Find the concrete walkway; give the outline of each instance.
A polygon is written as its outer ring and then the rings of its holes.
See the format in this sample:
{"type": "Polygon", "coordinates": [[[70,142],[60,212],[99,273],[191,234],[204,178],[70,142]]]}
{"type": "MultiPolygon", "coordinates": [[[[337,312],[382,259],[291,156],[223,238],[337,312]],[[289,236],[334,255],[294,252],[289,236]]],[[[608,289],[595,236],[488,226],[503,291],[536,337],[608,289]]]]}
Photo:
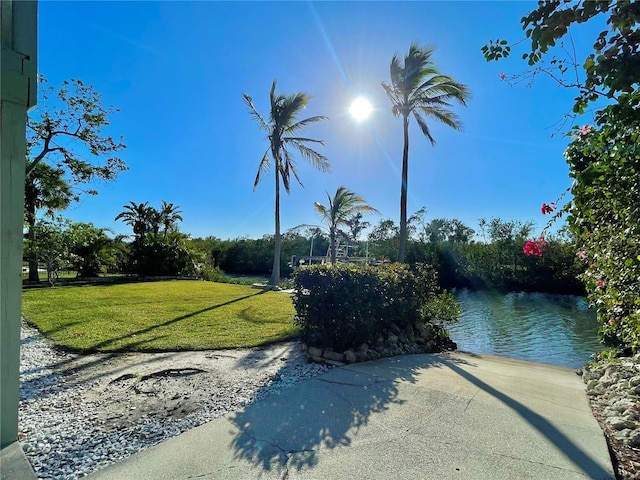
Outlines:
{"type": "Polygon", "coordinates": [[[538,480],[615,479],[603,433],[591,413],[582,381],[572,370],[497,357],[458,353],[432,355],[409,355],[337,368],[223,418],[217,419],[89,476],[89,480],[263,479],[470,479],[534,479],[538,480]]]}

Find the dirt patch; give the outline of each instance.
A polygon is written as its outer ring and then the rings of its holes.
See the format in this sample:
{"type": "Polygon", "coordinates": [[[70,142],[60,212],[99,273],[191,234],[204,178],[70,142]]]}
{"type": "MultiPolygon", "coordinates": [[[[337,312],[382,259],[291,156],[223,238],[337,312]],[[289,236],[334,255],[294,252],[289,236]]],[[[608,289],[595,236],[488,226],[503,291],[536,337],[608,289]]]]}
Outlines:
{"type": "Polygon", "coordinates": [[[66,386],[83,385],[83,403],[92,406],[107,430],[126,427],[139,422],[143,416],[168,421],[180,419],[205,407],[225,413],[236,406],[245,404],[253,400],[261,388],[283,379],[283,375],[296,375],[296,366],[301,367],[307,363],[298,342],[288,342],[267,347],[245,350],[227,350],[192,352],[106,354],[74,355],[57,369],[64,375],[66,386]]]}

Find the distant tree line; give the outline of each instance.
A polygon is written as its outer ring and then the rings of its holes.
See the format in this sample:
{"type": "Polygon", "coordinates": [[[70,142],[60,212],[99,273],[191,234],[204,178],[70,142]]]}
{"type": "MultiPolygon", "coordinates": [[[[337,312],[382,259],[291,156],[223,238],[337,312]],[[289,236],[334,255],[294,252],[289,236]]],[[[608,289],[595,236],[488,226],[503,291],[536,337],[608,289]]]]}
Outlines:
{"type": "MultiPolygon", "coordinates": [[[[423,221],[424,208],[409,218],[408,226],[407,263],[428,263],[437,270],[440,285],[444,288],[498,289],[508,291],[534,291],[584,295],[584,285],[577,277],[581,270],[572,238],[565,232],[547,238],[544,257],[525,256],[522,247],[533,231],[533,224],[494,218],[480,221],[479,234],[456,219],[434,219],[427,223],[423,221]]],[[[189,240],[190,249],[197,252],[213,266],[229,274],[269,276],[274,242],[272,235],[266,235],[259,239],[240,238],[223,240],[213,237],[189,240]]],[[[384,219],[375,225],[365,240],[349,237],[349,255],[353,257],[368,258],[371,263],[392,262],[397,252],[399,237],[399,228],[392,220],[384,219]]],[[[305,232],[289,231],[282,236],[281,272],[286,275],[292,272],[291,259],[295,257],[324,256],[330,261],[331,242],[329,236],[320,230],[309,229],[305,232]]]]}

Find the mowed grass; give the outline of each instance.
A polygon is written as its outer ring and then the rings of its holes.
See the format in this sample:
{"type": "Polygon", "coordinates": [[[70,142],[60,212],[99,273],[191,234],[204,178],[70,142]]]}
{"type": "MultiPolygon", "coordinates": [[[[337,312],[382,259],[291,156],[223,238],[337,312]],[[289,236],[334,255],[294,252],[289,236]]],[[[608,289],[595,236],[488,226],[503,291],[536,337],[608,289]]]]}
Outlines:
{"type": "Polygon", "coordinates": [[[196,281],[166,281],[94,286],[72,286],[27,290],[22,292],[22,312],[27,321],[60,346],[76,351],[88,352],[197,350],[252,347],[294,338],[299,330],[293,325],[294,309],[289,294],[278,292],[257,290],[248,286],[196,281]]]}

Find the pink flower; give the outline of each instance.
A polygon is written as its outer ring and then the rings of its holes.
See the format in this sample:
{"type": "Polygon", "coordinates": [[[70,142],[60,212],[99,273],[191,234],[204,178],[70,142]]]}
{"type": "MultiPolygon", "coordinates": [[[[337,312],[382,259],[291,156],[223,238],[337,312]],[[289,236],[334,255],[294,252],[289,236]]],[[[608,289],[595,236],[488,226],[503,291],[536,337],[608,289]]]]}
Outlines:
{"type": "Polygon", "coordinates": [[[594,269],[596,268],[596,265],[595,264],[591,264],[589,268],[594,269]]]}
{"type": "Polygon", "coordinates": [[[604,289],[605,284],[604,284],[603,280],[599,279],[598,279],[596,283],[599,288],[604,289]]]}
{"type": "Polygon", "coordinates": [[[523,253],[528,256],[536,256],[541,257],[542,255],[542,251],[539,244],[537,242],[530,240],[528,240],[525,244],[523,248],[523,253]]]}
{"type": "Polygon", "coordinates": [[[545,240],[543,236],[541,236],[538,238],[538,242],[541,247],[544,247],[548,245],[548,244],[545,240]]]}
{"type": "Polygon", "coordinates": [[[556,208],[556,204],[553,202],[552,202],[549,204],[543,203],[541,207],[541,212],[543,215],[552,213],[556,208]]]}
{"type": "Polygon", "coordinates": [[[499,78],[502,80],[505,80],[506,78],[506,74],[502,72],[499,74],[499,78]]]}
{"type": "Polygon", "coordinates": [[[612,319],[609,319],[609,324],[613,326],[613,324],[614,326],[616,322],[614,318],[610,318],[612,319]]]}
{"type": "Polygon", "coordinates": [[[588,134],[594,129],[590,126],[588,125],[584,125],[580,130],[580,134],[583,136],[588,134]]]}
{"type": "Polygon", "coordinates": [[[577,257],[581,260],[585,260],[587,258],[587,254],[586,251],[583,250],[576,253],[577,257]]]}

